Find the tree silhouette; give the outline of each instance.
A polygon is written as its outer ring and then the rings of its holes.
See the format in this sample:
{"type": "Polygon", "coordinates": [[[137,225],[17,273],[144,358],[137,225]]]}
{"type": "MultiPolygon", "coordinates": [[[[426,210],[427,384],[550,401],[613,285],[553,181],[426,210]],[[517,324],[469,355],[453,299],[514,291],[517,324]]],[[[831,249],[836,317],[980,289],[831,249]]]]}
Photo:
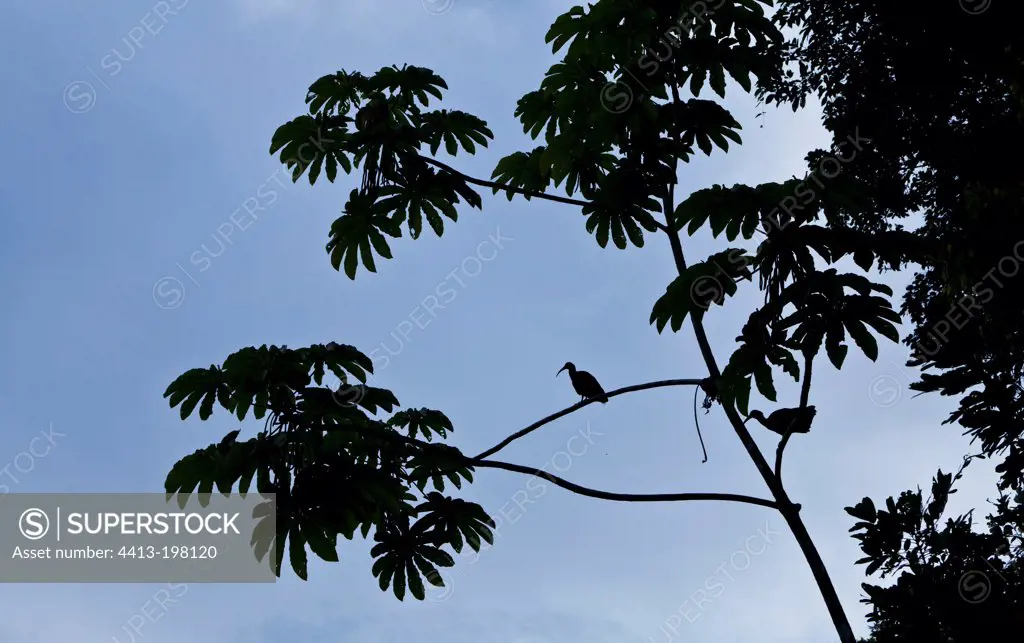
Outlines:
{"type": "Polygon", "coordinates": [[[771,499],[712,493],[633,495],[591,490],[531,468],[489,459],[506,444],[596,400],[589,399],[533,424],[473,458],[442,442],[454,428],[443,412],[429,409],[402,409],[392,391],[365,385],[373,363],[354,347],[332,343],[297,349],[266,346],[242,349],[217,366],[187,371],[164,394],[186,419],[197,407],[203,420],[219,405],[239,418],[267,418],[263,432],[243,442],[236,433],[177,462],[165,481],[168,493],[248,491],[254,478],[259,492],[277,494],[276,560],[279,567],[287,549],[293,571],[307,578],[307,545],[320,559],[336,561],[337,536],[374,535],[372,571],[383,590],[424,598],[424,581],[443,586],[438,568],[455,564],[449,551],[493,541],[493,522],[481,506],[445,494],[447,482],[459,489],[482,466],[540,476],[575,493],[620,501],[726,500],[760,505],[780,511],[800,545],[842,642],[855,640],[830,578],[781,477],[784,449],[793,435],[809,432],[812,365],[822,350],[837,370],[844,364],[851,342],[872,361],[878,357],[877,335],[899,342],[890,288],[834,265],[847,256],[865,273],[874,266],[895,268],[931,247],[909,232],[885,229],[859,230],[842,224],[873,204],[863,179],[840,169],[853,157],[874,154],[871,136],[849,136],[844,151],[810,154],[808,176],[753,186],[712,186],[686,196],[675,193],[679,164],[740,142],[740,124],[706,90],[724,99],[728,77],[747,91],[769,91],[785,79],[788,47],[779,28],[764,12],[769,0],[702,2],[599,2],[574,8],[556,19],[545,39],[563,59],[549,69],[539,89],[521,98],[515,113],[527,133],[544,144],[501,159],[489,180],[469,177],[435,155],[470,153],[493,137],[484,120],[461,111],[427,108],[448,86],[434,71],[414,66],[386,67],[371,75],[343,71],[317,79],[307,93],[308,112],[279,127],[270,144],[298,181],[305,173],[312,185],[323,172],[330,182],[362,165],[360,188],[351,190],[342,216],[333,223],[327,248],[333,266],[354,280],[360,266],[374,273],[378,258],[392,259],[391,241],[404,235],[419,238],[424,220],[438,237],[461,203],[482,209],[479,187],[514,198],[550,200],[578,208],[600,247],[643,247],[649,234],[667,236],[678,275],[655,304],[649,320],[659,332],[690,322],[707,370],[692,377],[608,391],[607,398],[656,386],[696,386],[705,392],[705,408],[720,407],[770,491],[771,499]],[[783,428],[772,466],[748,432],[750,399],[753,388],[768,401],[777,402],[774,378],[779,371],[800,383],[800,397],[787,415],[804,420],[783,428]],[[705,331],[705,315],[720,315],[730,296],[757,283],[764,304],[751,312],[728,363],[718,363],[705,331]],[[729,245],[703,260],[687,262],[681,237],[706,228],[729,245]],[[325,382],[328,371],[340,381],[336,387],[325,382]],[[546,193],[564,186],[565,196],[546,193]]]}
{"type": "Polygon", "coordinates": [[[924,499],[921,490],[903,492],[898,499],[886,498],[885,509],[877,509],[868,497],[846,511],[859,520],[852,530],[866,556],[857,562],[867,564],[868,573],[878,573],[883,578],[896,576],[896,582],[887,587],[863,584],[867,597],[861,601],[873,607],[868,619],[872,627],[872,643],[919,642],[1018,641],[1024,624],[1024,504],[1003,494],[996,501],[985,533],[972,530],[972,513],[942,520],[953,487],[972,458],[967,457],[957,474],[940,473],[933,479],[930,497],[924,499]]]}
{"type": "Polygon", "coordinates": [[[801,40],[787,44],[786,60],[801,73],[764,85],[759,92],[766,101],[802,105],[812,93],[823,102],[825,124],[838,145],[858,130],[872,133],[872,154],[856,156],[843,170],[866,186],[860,208],[844,211],[841,223],[859,231],[899,229],[902,220],[917,213],[925,222],[915,231],[919,246],[906,248],[905,262],[921,269],[905,294],[903,306],[915,328],[905,339],[913,354],[909,365],[941,373],[924,373],[911,389],[961,396],[961,406],[946,421],[960,424],[978,439],[985,455],[1003,455],[1001,488],[1019,488],[1024,481],[1024,434],[1019,418],[1024,405],[1024,340],[1021,309],[1024,282],[1018,278],[1024,255],[1024,160],[1008,151],[1024,146],[1024,43],[1009,3],[967,2],[940,7],[918,0],[897,4],[876,0],[834,3],[823,0],[781,0],[776,20],[783,26],[801,25],[801,40]]]}
{"type": "Polygon", "coordinates": [[[1024,162],[1013,152],[1024,143],[1024,45],[1011,3],[963,0],[959,3],[801,0],[781,0],[775,19],[780,26],[800,26],[800,35],[787,44],[786,61],[796,72],[759,88],[762,99],[799,106],[814,94],[823,104],[825,125],[838,144],[859,130],[872,132],[873,153],[854,158],[843,170],[866,186],[860,208],[844,212],[841,224],[862,232],[898,229],[912,214],[922,217],[919,248],[908,247],[907,264],[920,269],[904,296],[903,307],[914,327],[905,340],[914,352],[910,364],[926,371],[911,389],[960,396],[960,406],[945,423],[957,423],[978,440],[981,455],[997,461],[1000,493],[986,533],[973,532],[970,514],[939,524],[955,475],[937,473],[930,503],[908,490],[877,512],[868,498],[847,511],[862,521],[856,527],[869,572],[891,576],[901,571],[897,584],[887,588],[866,585],[874,641],[952,642],[1019,638],[1024,611],[1020,572],[1022,520],[1019,502],[1024,473],[1024,435],[1020,419],[1024,401],[1019,381],[1024,370],[1022,335],[1020,263],[1024,260],[1024,162]]]}

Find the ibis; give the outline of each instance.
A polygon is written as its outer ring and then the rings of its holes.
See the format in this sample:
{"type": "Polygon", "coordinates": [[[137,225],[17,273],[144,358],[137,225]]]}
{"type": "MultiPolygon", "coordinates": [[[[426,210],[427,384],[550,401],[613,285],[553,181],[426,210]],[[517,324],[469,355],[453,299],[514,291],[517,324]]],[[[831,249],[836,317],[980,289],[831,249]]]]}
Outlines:
{"type": "Polygon", "coordinates": [[[816,414],[816,409],[812,404],[806,407],[788,408],[778,409],[766,417],[760,410],[752,410],[748,415],[748,419],[755,419],[766,428],[775,433],[783,436],[787,433],[808,433],[812,422],[816,414]]]}
{"type": "Polygon", "coordinates": [[[608,399],[607,395],[595,377],[588,372],[578,370],[573,363],[568,362],[556,373],[556,377],[563,371],[568,371],[571,382],[574,389],[577,393],[581,395],[581,401],[588,399],[595,399],[603,403],[607,403],[608,399]]]}

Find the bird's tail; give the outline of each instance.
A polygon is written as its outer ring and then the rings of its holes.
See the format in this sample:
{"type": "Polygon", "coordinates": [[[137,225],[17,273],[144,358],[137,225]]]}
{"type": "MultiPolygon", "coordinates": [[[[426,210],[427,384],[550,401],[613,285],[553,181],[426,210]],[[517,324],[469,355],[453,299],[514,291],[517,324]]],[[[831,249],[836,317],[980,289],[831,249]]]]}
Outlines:
{"type": "Polygon", "coordinates": [[[608,399],[607,395],[601,395],[596,397],[597,400],[602,403],[608,403],[608,399]]]}

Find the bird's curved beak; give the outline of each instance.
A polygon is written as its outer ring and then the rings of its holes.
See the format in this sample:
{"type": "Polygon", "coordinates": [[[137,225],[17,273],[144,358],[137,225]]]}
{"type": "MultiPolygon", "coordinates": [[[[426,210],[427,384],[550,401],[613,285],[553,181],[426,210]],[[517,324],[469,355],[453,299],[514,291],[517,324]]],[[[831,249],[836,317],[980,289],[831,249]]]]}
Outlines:
{"type": "Polygon", "coordinates": [[[563,366],[556,374],[556,378],[562,372],[566,370],[567,369],[563,366]]]}

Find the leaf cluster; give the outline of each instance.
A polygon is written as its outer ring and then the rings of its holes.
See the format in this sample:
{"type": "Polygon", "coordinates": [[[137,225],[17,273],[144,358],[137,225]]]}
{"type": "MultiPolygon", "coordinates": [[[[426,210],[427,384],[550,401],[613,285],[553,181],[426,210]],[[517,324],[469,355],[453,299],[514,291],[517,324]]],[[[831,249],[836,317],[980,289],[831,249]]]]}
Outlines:
{"type": "Polygon", "coordinates": [[[308,577],[308,550],[323,560],[338,562],[337,537],[373,536],[373,572],[384,591],[390,587],[399,600],[408,592],[421,601],[425,596],[424,579],[435,586],[445,585],[438,568],[455,564],[450,550],[459,553],[465,545],[478,552],[482,541],[493,542],[494,522],[478,504],[444,495],[447,483],[458,489],[473,479],[471,461],[456,448],[440,443],[455,429],[442,412],[425,408],[397,410],[400,404],[391,391],[366,385],[366,376],[374,371],[371,360],[352,346],[332,344],[296,349],[273,346],[243,349],[229,356],[222,365],[187,371],[172,383],[164,394],[185,420],[198,406],[200,420],[209,419],[217,405],[243,421],[251,408],[254,419],[265,419],[264,429],[248,440],[239,440],[240,429],[233,430],[220,441],[179,460],[167,476],[165,490],[183,502],[191,493],[248,493],[253,483],[260,494],[275,494],[276,515],[265,517],[272,533],[253,537],[254,552],[261,560],[273,545],[278,575],[287,549],[291,569],[303,580],[308,577]],[[328,371],[341,382],[334,389],[324,384],[328,371]]]}

